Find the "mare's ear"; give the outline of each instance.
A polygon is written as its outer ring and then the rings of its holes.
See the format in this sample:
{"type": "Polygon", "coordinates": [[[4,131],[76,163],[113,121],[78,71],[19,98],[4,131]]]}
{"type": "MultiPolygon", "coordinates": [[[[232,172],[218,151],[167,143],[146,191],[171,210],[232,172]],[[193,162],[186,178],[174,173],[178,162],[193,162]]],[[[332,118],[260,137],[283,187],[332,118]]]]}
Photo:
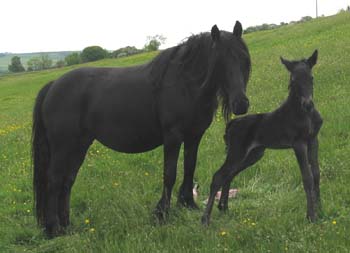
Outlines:
{"type": "Polygon", "coordinates": [[[217,26],[218,25],[214,25],[211,30],[211,36],[213,41],[215,42],[219,40],[220,38],[220,32],[217,26]]]}
{"type": "Polygon", "coordinates": [[[239,21],[236,21],[236,23],[234,27],[233,34],[238,37],[240,38],[241,37],[243,32],[242,25],[239,21]]]}
{"type": "Polygon", "coordinates": [[[280,57],[281,63],[286,67],[288,71],[292,72],[292,71],[294,68],[294,63],[285,59],[282,57],[280,57]]]}
{"type": "Polygon", "coordinates": [[[309,63],[310,68],[314,68],[313,67],[317,62],[318,54],[318,50],[316,49],[312,55],[313,56],[311,56],[307,59],[308,65],[309,63]]]}

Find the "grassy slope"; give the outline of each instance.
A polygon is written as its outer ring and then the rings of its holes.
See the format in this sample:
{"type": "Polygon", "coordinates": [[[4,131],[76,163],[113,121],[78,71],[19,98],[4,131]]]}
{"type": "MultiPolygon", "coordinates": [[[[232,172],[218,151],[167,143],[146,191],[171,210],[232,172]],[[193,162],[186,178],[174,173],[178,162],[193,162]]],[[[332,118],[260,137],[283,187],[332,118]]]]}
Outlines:
{"type": "MultiPolygon", "coordinates": [[[[19,252],[23,251],[44,252],[208,252],[232,250],[246,252],[281,252],[285,251],[300,252],[327,252],[332,251],[343,252],[350,248],[348,237],[350,226],[350,188],[346,182],[350,182],[349,158],[350,144],[349,140],[350,114],[348,103],[350,72],[350,14],[343,14],[332,17],[318,19],[304,24],[288,26],[281,29],[250,34],[245,37],[253,59],[253,72],[248,92],[251,102],[250,113],[268,111],[277,107],[287,94],[288,74],[279,61],[280,54],[289,59],[309,56],[315,48],[319,48],[319,62],[314,71],[315,81],[315,100],[325,122],[320,134],[321,190],[324,214],[319,224],[310,224],[305,220],[306,202],[297,164],[292,151],[268,151],[263,159],[256,165],[238,176],[233,185],[241,190],[235,200],[230,201],[230,211],[222,216],[217,210],[213,210],[212,225],[206,230],[199,223],[201,212],[192,212],[176,207],[174,197],[168,225],[153,227],[150,215],[161,193],[162,163],[162,148],[144,154],[127,155],[114,152],[97,143],[91,147],[73,189],[72,204],[72,223],[70,235],[47,241],[37,228],[32,213],[32,191],[29,149],[31,110],[36,93],[43,84],[69,70],[65,69],[0,77],[0,200],[0,251],[19,252]],[[89,224],[84,223],[89,218],[89,224]]],[[[224,159],[224,147],[222,139],[224,125],[219,114],[201,142],[196,178],[200,185],[200,196],[198,201],[201,205],[207,194],[212,175],[224,159]]],[[[123,59],[100,61],[92,64],[99,66],[122,66],[144,62],[155,55],[146,54],[123,59]]],[[[175,195],[182,178],[182,160],[180,160],[175,195]]]]}

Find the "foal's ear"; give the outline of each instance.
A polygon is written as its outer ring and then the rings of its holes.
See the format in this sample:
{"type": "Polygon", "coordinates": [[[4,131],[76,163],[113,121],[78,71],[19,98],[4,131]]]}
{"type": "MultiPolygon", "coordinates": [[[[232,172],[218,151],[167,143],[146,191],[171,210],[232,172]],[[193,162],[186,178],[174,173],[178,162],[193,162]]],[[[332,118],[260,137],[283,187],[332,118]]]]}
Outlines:
{"type": "Polygon", "coordinates": [[[233,34],[238,37],[240,38],[242,35],[243,30],[242,28],[242,24],[238,21],[236,21],[236,23],[234,27],[233,34]]]}
{"type": "Polygon", "coordinates": [[[214,41],[218,41],[220,38],[220,32],[217,26],[218,25],[214,25],[211,30],[211,34],[213,42],[214,41]]]}
{"type": "Polygon", "coordinates": [[[308,63],[311,69],[317,62],[318,54],[318,50],[316,49],[312,55],[313,56],[310,56],[307,60],[308,63]]]}
{"type": "Polygon", "coordinates": [[[282,57],[280,57],[281,61],[282,64],[286,66],[284,67],[286,67],[288,71],[292,72],[292,71],[294,67],[294,63],[285,59],[282,57]]]}

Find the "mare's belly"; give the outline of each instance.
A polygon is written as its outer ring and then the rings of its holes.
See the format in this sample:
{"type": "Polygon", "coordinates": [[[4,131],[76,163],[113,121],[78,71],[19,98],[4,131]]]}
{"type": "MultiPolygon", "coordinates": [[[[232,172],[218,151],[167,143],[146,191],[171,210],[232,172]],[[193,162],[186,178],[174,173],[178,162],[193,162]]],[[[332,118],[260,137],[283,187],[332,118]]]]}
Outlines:
{"type": "Polygon", "coordinates": [[[104,145],[116,151],[126,153],[140,153],[148,151],[154,149],[162,144],[162,138],[161,134],[153,130],[147,131],[141,128],[139,129],[131,127],[126,128],[120,127],[115,129],[106,129],[103,131],[99,131],[96,135],[96,139],[104,145]]]}

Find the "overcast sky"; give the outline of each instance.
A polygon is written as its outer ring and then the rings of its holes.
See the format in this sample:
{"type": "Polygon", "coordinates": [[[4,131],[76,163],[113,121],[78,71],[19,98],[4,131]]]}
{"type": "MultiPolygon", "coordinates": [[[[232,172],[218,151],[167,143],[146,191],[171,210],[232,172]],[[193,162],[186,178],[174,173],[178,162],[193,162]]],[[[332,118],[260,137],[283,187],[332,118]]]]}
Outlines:
{"type": "MultiPolygon", "coordinates": [[[[109,50],[114,50],[128,45],[142,48],[148,35],[161,34],[167,38],[166,44],[162,48],[174,46],[190,35],[210,30],[213,24],[217,24],[220,29],[231,31],[236,20],[240,20],[244,28],[265,23],[277,23],[298,20],[304,16],[316,16],[316,0],[221,0],[174,0],[170,1],[152,0],[141,1],[129,0],[122,1],[112,0],[0,0],[0,52],[11,52],[15,53],[28,52],[62,51],[67,50],[81,50],[87,46],[98,45],[109,50]]],[[[330,15],[335,14],[341,9],[350,5],[350,0],[318,0],[319,14],[330,15]]]]}

